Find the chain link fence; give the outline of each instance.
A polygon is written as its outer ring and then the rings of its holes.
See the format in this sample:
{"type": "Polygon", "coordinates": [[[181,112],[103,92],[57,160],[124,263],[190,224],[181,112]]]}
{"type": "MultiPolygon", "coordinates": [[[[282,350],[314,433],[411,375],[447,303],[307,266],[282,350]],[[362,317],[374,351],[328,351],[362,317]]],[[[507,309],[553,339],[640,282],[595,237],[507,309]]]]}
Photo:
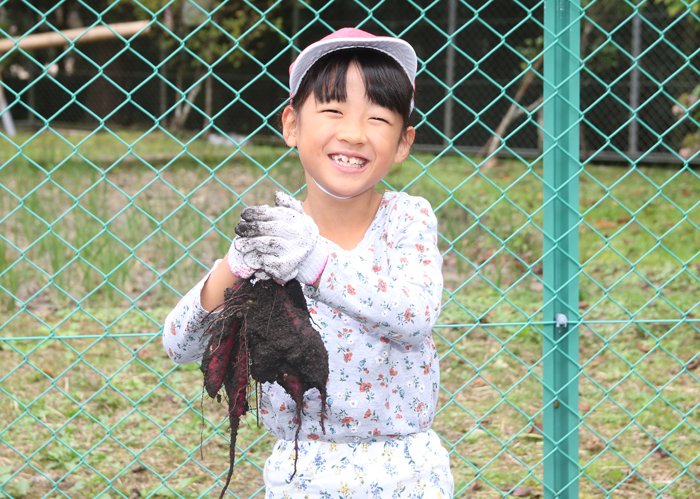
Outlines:
{"type": "MultiPolygon", "coordinates": [[[[414,19],[421,14],[419,4],[409,10],[399,3],[381,5],[372,9],[372,18],[360,4],[326,4],[319,20],[314,9],[288,2],[271,15],[294,19],[284,33],[295,32],[294,46],[303,46],[314,41],[322,20],[335,27],[361,23],[370,29],[405,33],[427,65],[416,82],[432,125],[418,136],[417,149],[436,152],[443,146],[445,136],[454,138],[453,144],[465,152],[475,153],[484,147],[512,103],[508,99],[517,93],[523,57],[530,58],[541,48],[542,31],[537,2],[486,2],[482,5],[447,0],[425,6],[428,23],[414,19]],[[448,98],[446,83],[460,81],[448,98]],[[443,43],[452,32],[452,44],[443,43]]],[[[586,121],[581,130],[582,156],[615,161],[640,160],[644,162],[677,163],[683,137],[693,126],[689,123],[674,127],[673,102],[657,91],[661,82],[670,96],[679,96],[698,84],[697,74],[690,67],[680,71],[696,40],[696,28],[680,14],[657,2],[644,4],[639,16],[632,16],[626,3],[596,2],[590,17],[584,18],[582,55],[591,71],[581,74],[581,99],[586,121]],[[640,108],[638,115],[648,126],[631,121],[626,103],[640,108]]],[[[9,91],[19,96],[13,114],[20,123],[36,128],[44,120],[79,127],[106,115],[111,126],[148,126],[155,116],[166,117],[179,97],[179,89],[192,85],[195,70],[179,76],[186,81],[177,84],[179,72],[190,62],[198,64],[195,54],[175,49],[162,40],[168,33],[159,33],[160,44],[152,44],[153,37],[133,40],[134,51],[121,52],[119,43],[103,43],[62,54],[64,46],[32,51],[31,60],[21,53],[3,74],[9,91]],[[159,68],[160,79],[151,78],[152,68],[166,58],[167,62],[159,68]],[[120,90],[132,93],[126,103],[120,90]],[[118,85],[112,86],[99,72],[118,85]]],[[[246,92],[245,102],[265,116],[286,97],[280,82],[287,80],[287,65],[294,52],[285,36],[266,34],[262,53],[269,62],[261,79],[257,61],[241,57],[238,66],[219,63],[212,66],[211,109],[217,127],[228,133],[247,135],[255,130],[267,139],[275,135],[273,130],[259,128],[263,120],[245,106],[229,105],[233,97],[230,90],[255,82],[246,92]]],[[[16,30],[42,32],[95,22],[98,11],[72,3],[61,3],[64,14],[48,10],[52,25],[38,24],[34,15],[14,19],[16,30]]],[[[509,147],[529,158],[537,158],[542,147],[537,128],[520,115],[511,126],[518,129],[509,139],[509,147]]],[[[533,105],[542,93],[541,81],[535,80],[523,90],[522,105],[533,105]]],[[[147,11],[125,11],[104,12],[102,19],[148,18],[147,11]]],[[[203,114],[193,113],[185,123],[190,129],[202,129],[208,121],[203,114]]],[[[198,106],[204,108],[206,90],[193,95],[198,106]]],[[[197,20],[198,7],[184,9],[197,20]]],[[[168,8],[181,14],[183,7],[175,3],[168,8]]],[[[182,22],[172,29],[193,30],[182,22]]]]}
{"type": "MultiPolygon", "coordinates": [[[[276,118],[287,99],[287,66],[301,47],[347,24],[409,40],[419,55],[415,122],[419,142],[409,160],[392,168],[383,186],[428,198],[439,218],[445,282],[442,314],[433,334],[441,357],[441,393],[434,427],[450,452],[457,497],[694,497],[700,485],[699,367],[700,180],[695,172],[700,24],[698,1],[536,0],[405,0],[390,2],[195,0],[0,1],[0,29],[9,46],[0,54],[3,129],[0,140],[0,492],[8,497],[214,497],[229,466],[225,409],[201,397],[201,376],[196,365],[175,367],[161,349],[161,323],[178,298],[227,250],[242,207],[268,202],[280,186],[303,198],[305,189],[297,154],[281,146],[276,118]],[[90,29],[105,24],[114,32],[108,39],[87,42],[90,29]],[[145,21],[133,34],[118,35],[113,23],[145,21]],[[59,32],[65,39],[51,46],[42,35],[59,32]]],[[[275,441],[251,416],[242,427],[230,494],[243,498],[264,496],[261,468],[275,441]]]]}

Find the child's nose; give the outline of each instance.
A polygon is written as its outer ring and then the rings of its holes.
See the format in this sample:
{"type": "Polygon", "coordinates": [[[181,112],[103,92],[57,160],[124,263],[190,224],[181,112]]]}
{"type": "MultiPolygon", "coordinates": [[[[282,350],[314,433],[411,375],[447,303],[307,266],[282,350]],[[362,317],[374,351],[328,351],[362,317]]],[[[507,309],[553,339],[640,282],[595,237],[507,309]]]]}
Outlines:
{"type": "Polygon", "coordinates": [[[338,139],[351,144],[366,143],[366,137],[364,128],[358,120],[345,120],[338,133],[338,139]]]}

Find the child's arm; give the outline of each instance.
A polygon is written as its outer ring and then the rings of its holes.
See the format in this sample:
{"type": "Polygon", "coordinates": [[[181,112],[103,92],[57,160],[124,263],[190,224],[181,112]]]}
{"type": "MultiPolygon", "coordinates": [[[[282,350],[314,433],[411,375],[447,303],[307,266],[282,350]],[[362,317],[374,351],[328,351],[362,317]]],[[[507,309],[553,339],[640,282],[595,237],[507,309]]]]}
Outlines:
{"type": "MultiPolygon", "coordinates": [[[[215,265],[209,274],[209,278],[205,282],[201,290],[200,299],[202,308],[206,310],[212,310],[224,301],[224,291],[232,286],[240,278],[233,274],[228,265],[215,265]]],[[[228,254],[224,257],[224,261],[228,261],[228,254]]]]}
{"type": "Polygon", "coordinates": [[[200,361],[206,346],[206,328],[204,320],[210,312],[203,308],[200,297],[204,286],[212,274],[216,270],[227,266],[219,264],[223,261],[218,259],[208,274],[193,288],[185,294],[172,311],[168,315],[165,321],[163,331],[163,345],[170,358],[175,362],[179,364],[191,363],[200,361]]]}
{"type": "Polygon", "coordinates": [[[178,364],[191,363],[200,361],[206,347],[207,339],[206,335],[208,319],[213,319],[219,312],[208,312],[213,310],[224,301],[224,291],[242,277],[249,278],[252,274],[252,270],[244,266],[241,255],[232,248],[223,260],[217,260],[208,274],[192,289],[186,293],[166,319],[163,332],[163,344],[170,358],[178,364]],[[240,277],[233,273],[231,269],[235,269],[240,277]]]}
{"type": "Polygon", "coordinates": [[[437,220],[428,202],[420,198],[400,199],[390,216],[392,220],[382,238],[386,247],[386,253],[376,250],[362,254],[353,253],[350,257],[331,253],[316,290],[307,287],[308,296],[356,319],[364,325],[366,331],[382,336],[406,346],[420,344],[429,334],[439,315],[443,281],[441,270],[442,258],[437,245],[437,220]],[[381,254],[387,258],[378,259],[381,254]]]}

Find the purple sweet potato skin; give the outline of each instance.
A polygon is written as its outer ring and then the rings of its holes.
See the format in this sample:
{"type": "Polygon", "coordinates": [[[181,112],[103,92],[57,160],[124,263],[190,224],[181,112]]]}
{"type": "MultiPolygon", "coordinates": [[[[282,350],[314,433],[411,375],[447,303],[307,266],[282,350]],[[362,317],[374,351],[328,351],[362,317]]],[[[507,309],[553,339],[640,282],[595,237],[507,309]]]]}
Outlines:
{"type": "MultiPolygon", "coordinates": [[[[327,352],[321,336],[311,325],[311,320],[300,284],[295,279],[283,286],[271,280],[255,282],[240,280],[234,288],[227,289],[220,316],[216,319],[212,328],[212,337],[202,362],[206,391],[214,399],[223,383],[228,400],[231,433],[230,454],[230,469],[221,497],[228,487],[232,474],[235,455],[235,444],[241,416],[248,412],[247,395],[250,376],[258,383],[279,383],[292,398],[295,404],[295,419],[297,426],[294,449],[298,450],[298,440],[304,404],[304,394],[313,388],[318,390],[321,401],[321,428],[325,434],[326,388],[329,373],[327,352]]],[[[297,452],[295,456],[294,469],[290,479],[296,475],[297,452]]]]}
{"type": "Polygon", "coordinates": [[[235,459],[235,451],[237,438],[237,434],[240,422],[240,417],[246,414],[248,410],[247,395],[247,391],[249,380],[249,366],[248,351],[245,344],[245,340],[241,339],[238,350],[235,355],[235,361],[229,365],[230,369],[223,381],[229,403],[229,413],[230,429],[231,433],[229,454],[230,466],[226,481],[219,498],[222,499],[229,485],[232,476],[235,459]]]}
{"type": "Polygon", "coordinates": [[[304,403],[303,396],[310,389],[317,388],[322,402],[320,421],[322,430],[325,435],[325,427],[324,423],[327,397],[326,385],[329,373],[328,354],[320,334],[313,328],[305,299],[300,284],[295,279],[282,286],[272,281],[263,281],[255,284],[254,297],[247,312],[245,330],[249,343],[251,362],[251,374],[257,382],[278,382],[295,401],[295,418],[297,425],[295,437],[295,454],[294,469],[289,481],[295,476],[298,454],[298,441],[304,403]]]}
{"type": "MultiPolygon", "coordinates": [[[[240,329],[240,323],[235,322],[230,333],[225,337],[220,339],[220,343],[216,344],[213,340],[207,348],[210,351],[209,360],[205,368],[204,386],[207,393],[211,398],[215,398],[224,382],[226,370],[230,362],[231,354],[235,341],[234,332],[236,328],[240,329]]],[[[204,367],[204,358],[202,365],[204,367]]]]}
{"type": "MultiPolygon", "coordinates": [[[[211,336],[203,356],[200,368],[204,376],[204,387],[208,395],[212,398],[216,398],[219,391],[223,385],[227,370],[231,361],[232,353],[238,346],[242,321],[233,318],[225,323],[216,321],[207,332],[211,336]]],[[[229,295],[232,296],[246,282],[241,280],[236,282],[230,290],[229,295]]]]}
{"type": "MultiPolygon", "coordinates": [[[[317,389],[325,402],[328,376],[328,354],[321,336],[313,327],[301,286],[295,279],[282,286],[271,280],[258,281],[254,284],[245,280],[239,280],[236,287],[227,290],[221,314],[212,327],[212,337],[204,357],[201,368],[205,375],[205,384],[211,384],[207,391],[210,396],[215,395],[224,379],[220,379],[222,363],[235,366],[239,363],[238,352],[242,344],[250,364],[249,374],[258,383],[280,383],[288,375],[295,375],[300,381],[302,394],[313,388],[317,389]],[[207,383],[207,376],[213,377],[211,383],[207,383]]],[[[299,393],[288,392],[296,401],[299,393]]],[[[230,368],[226,367],[223,378],[227,377],[230,368]]]]}

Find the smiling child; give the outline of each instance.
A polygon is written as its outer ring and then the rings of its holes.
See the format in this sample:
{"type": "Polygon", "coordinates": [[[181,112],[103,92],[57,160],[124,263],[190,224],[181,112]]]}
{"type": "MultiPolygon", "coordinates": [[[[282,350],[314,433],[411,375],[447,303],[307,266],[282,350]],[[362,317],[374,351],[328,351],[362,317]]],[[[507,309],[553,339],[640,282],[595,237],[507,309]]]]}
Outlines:
{"type": "Polygon", "coordinates": [[[170,357],[177,363],[198,362],[206,345],[204,317],[223,301],[224,290],[240,278],[272,278],[283,283],[295,278],[302,283],[309,311],[329,353],[328,406],[324,434],[319,427],[321,401],[316,388],[305,393],[302,421],[294,420],[295,403],[277,383],[263,385],[257,410],[265,426],[279,439],[265,465],[266,498],[452,498],[453,484],[448,454],[431,428],[438,397],[439,363],[431,332],[439,314],[442,289],[441,256],[437,246],[437,220],[427,200],[399,192],[375,192],[375,187],[395,164],[407,158],[416,133],[408,120],[413,109],[417,60],[413,48],[401,39],[375,36],[355,28],[344,28],[303,49],[290,69],[291,102],[282,113],[283,135],[288,146],[297,148],[307,181],[307,197],[302,203],[283,193],[276,194],[276,205],[252,207],[244,210],[229,252],[180,302],[166,319],[163,341],[170,357]],[[297,472],[290,482],[294,464],[294,440],[298,423],[301,427],[297,472]]]}

